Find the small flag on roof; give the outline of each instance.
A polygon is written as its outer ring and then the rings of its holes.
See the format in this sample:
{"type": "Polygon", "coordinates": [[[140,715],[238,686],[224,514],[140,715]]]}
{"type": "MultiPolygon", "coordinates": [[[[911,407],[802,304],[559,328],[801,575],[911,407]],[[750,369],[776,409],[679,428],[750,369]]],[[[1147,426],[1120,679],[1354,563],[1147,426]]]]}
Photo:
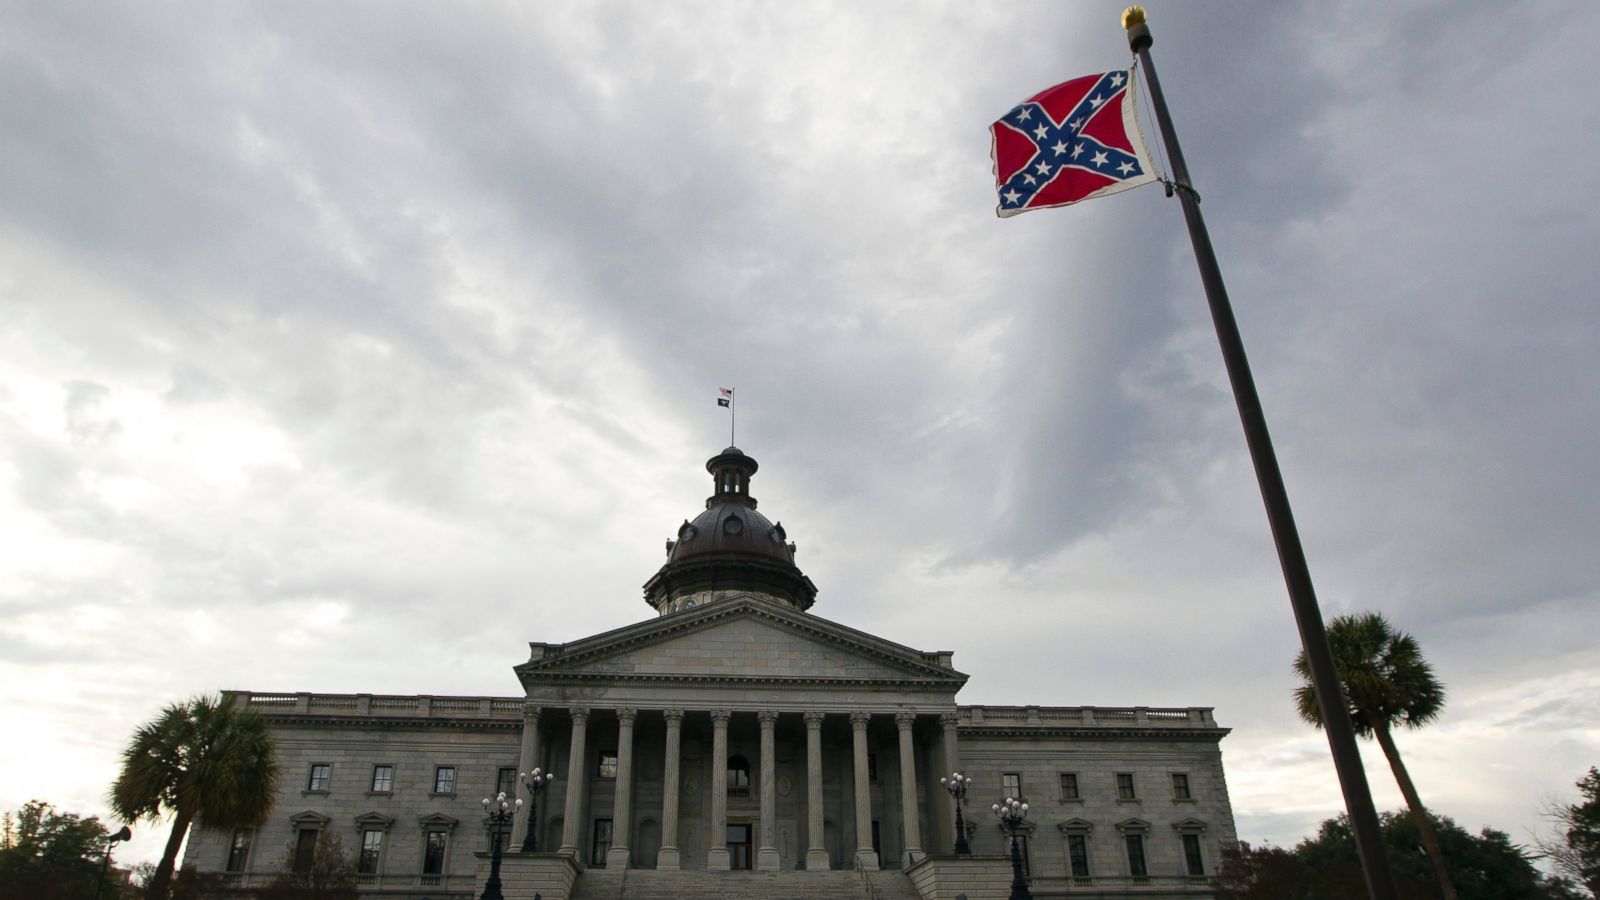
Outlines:
{"type": "Polygon", "coordinates": [[[734,390],[730,388],[719,388],[719,396],[717,400],[718,407],[730,408],[734,395],[734,390]]]}

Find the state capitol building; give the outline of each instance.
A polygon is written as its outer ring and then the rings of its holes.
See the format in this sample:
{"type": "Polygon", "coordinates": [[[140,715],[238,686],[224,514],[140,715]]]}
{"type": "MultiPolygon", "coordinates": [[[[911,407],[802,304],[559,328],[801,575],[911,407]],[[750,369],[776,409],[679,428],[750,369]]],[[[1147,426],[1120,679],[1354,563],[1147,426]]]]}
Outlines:
{"type": "Polygon", "coordinates": [[[501,876],[507,900],[677,897],[1004,898],[1013,880],[1008,839],[988,807],[1007,795],[1030,804],[1019,832],[1026,881],[1034,897],[1203,898],[1212,894],[1210,877],[1236,835],[1221,757],[1222,729],[1208,707],[972,706],[957,703],[968,676],[955,669],[952,651],[915,649],[813,615],[817,587],[798,567],[786,530],[760,513],[750,490],[756,460],[731,446],[706,462],[714,493],[667,545],[667,561],[642,587],[657,617],[564,644],[531,643],[528,658],[513,667],[522,689],[514,696],[453,697],[229,691],[227,697],[266,716],[278,746],[282,782],[274,810],[258,829],[193,831],[182,864],[242,888],[265,884],[284,866],[305,865],[321,837],[334,836],[356,864],[362,898],[425,900],[477,898],[488,878],[494,827],[479,803],[500,791],[526,800],[505,840],[501,876]],[[957,808],[940,780],[956,770],[973,779],[963,813],[970,854],[954,855],[957,808]],[[518,776],[537,767],[556,776],[532,798],[518,776]]]}

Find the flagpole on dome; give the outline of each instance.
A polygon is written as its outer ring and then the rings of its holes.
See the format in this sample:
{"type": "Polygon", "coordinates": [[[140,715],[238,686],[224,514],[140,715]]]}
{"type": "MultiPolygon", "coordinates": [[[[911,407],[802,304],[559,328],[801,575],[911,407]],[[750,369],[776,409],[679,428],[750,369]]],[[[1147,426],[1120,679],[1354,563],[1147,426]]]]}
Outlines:
{"type": "Polygon", "coordinates": [[[736,446],[736,394],[734,388],[719,388],[719,395],[716,401],[720,407],[727,407],[730,411],[730,446],[736,446]]]}
{"type": "Polygon", "coordinates": [[[1221,274],[1165,101],[1149,50],[1153,41],[1142,7],[1130,6],[1121,18],[1132,50],[1144,72],[1172,174],[1168,192],[1178,194],[1267,513],[1322,716],[1363,867],[1367,889],[1373,900],[1395,900],[1397,893],[1348,710],[1281,473],[1237,325],[1221,274]]]}

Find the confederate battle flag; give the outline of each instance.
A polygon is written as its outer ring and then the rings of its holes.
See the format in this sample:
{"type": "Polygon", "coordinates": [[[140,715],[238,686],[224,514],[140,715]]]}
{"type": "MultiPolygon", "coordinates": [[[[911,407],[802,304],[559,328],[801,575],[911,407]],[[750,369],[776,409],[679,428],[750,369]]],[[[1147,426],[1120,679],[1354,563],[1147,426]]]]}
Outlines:
{"type": "Polygon", "coordinates": [[[1130,188],[1157,180],[1140,132],[1131,93],[1131,70],[1114,70],[1101,74],[1081,77],[1044,90],[1020,104],[991,126],[993,162],[999,199],[997,214],[1003,218],[1034,209],[1061,206],[1130,188]]]}

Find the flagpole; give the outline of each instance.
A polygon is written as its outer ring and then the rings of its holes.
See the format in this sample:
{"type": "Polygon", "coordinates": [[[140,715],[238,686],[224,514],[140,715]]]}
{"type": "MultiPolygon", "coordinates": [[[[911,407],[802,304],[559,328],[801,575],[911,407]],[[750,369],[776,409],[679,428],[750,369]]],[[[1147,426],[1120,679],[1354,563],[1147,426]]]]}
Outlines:
{"type": "Polygon", "coordinates": [[[1122,15],[1131,50],[1136,54],[1147,80],[1158,124],[1172,169],[1173,185],[1180,201],[1269,520],[1336,769],[1355,836],[1371,900],[1396,900],[1397,894],[1343,692],[1286,491],[1241,338],[1221,274],[1149,52],[1153,42],[1143,9],[1134,5],[1122,15]]]}
{"type": "Polygon", "coordinates": [[[730,388],[730,446],[736,446],[736,388],[730,388]]]}

